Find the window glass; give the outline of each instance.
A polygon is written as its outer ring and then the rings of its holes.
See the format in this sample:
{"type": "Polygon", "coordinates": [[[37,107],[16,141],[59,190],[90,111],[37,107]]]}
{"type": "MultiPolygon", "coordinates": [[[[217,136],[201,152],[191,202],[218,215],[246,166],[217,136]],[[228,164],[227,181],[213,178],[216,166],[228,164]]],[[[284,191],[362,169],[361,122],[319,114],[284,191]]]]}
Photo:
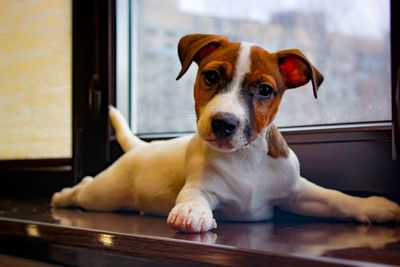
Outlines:
{"type": "Polygon", "coordinates": [[[180,37],[190,33],[216,33],[226,35],[232,40],[256,43],[271,52],[286,49],[297,48],[304,52],[311,61],[325,75],[325,80],[319,91],[318,100],[313,99],[311,85],[286,92],[275,122],[279,126],[294,126],[315,125],[362,122],[387,121],[391,119],[390,98],[390,55],[389,0],[326,0],[322,1],[308,0],[279,1],[273,0],[150,0],[131,1],[132,19],[132,74],[132,125],[136,132],[143,133],[193,131],[195,124],[192,90],[197,66],[192,66],[188,73],[179,81],[174,80],[180,68],[176,47],[180,37]]]}
{"type": "Polygon", "coordinates": [[[12,1],[0,1],[0,144],[0,159],[70,158],[72,153],[71,121],[72,117],[71,110],[71,67],[72,62],[71,51],[72,42],[71,21],[71,0],[42,0],[34,1],[24,0],[12,1]]]}

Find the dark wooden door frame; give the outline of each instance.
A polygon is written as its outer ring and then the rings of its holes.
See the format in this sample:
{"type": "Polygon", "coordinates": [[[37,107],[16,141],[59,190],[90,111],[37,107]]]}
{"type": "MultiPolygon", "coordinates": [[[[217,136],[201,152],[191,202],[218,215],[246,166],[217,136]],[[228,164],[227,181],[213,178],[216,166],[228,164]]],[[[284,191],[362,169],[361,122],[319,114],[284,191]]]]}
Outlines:
{"type": "Polygon", "coordinates": [[[391,0],[391,8],[390,12],[391,16],[390,20],[391,32],[391,57],[392,89],[392,110],[393,130],[392,138],[393,140],[392,145],[393,159],[400,160],[400,50],[400,17],[399,15],[400,5],[399,1],[391,0]]]}
{"type": "Polygon", "coordinates": [[[73,125],[73,172],[76,183],[84,175],[94,175],[104,168],[109,162],[110,149],[109,144],[110,132],[108,121],[108,104],[115,104],[115,35],[115,1],[111,0],[73,0],[73,7],[73,125]]]}

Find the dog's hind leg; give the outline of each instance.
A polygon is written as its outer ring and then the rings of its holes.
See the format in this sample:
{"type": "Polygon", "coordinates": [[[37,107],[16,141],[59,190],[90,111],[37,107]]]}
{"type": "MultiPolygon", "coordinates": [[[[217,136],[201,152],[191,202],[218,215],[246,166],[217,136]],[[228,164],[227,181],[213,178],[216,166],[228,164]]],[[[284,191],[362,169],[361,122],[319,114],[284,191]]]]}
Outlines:
{"type": "Polygon", "coordinates": [[[141,140],[132,133],[129,127],[129,126],[121,113],[115,108],[111,106],[109,106],[109,117],[112,125],[115,130],[118,143],[121,145],[122,149],[126,152],[144,143],[146,143],[145,142],[141,140]]]}
{"type": "Polygon", "coordinates": [[[392,222],[396,222],[400,223],[400,206],[396,203],[382,197],[375,196],[364,198],[350,196],[338,191],[324,188],[312,183],[302,177],[294,191],[281,207],[288,210],[299,214],[320,217],[324,217],[340,219],[354,220],[363,223],[369,223],[376,222],[381,223],[392,222]]]}
{"type": "Polygon", "coordinates": [[[132,193],[132,181],[129,176],[130,169],[123,166],[125,164],[126,166],[126,160],[123,156],[107,169],[100,173],[94,178],[87,176],[78,184],[70,188],[65,188],[53,195],[51,203],[53,207],[80,207],[88,210],[107,211],[117,210],[123,208],[134,208],[134,197],[132,193]]]}
{"type": "MultiPolygon", "coordinates": [[[[133,202],[131,191],[129,185],[130,169],[123,166],[131,166],[126,161],[129,157],[122,156],[113,164],[94,178],[87,176],[81,182],[74,186],[69,188],[65,188],[59,192],[54,194],[51,202],[53,207],[70,207],[72,206],[81,207],[85,209],[107,211],[114,210],[126,207],[133,202]]],[[[116,132],[116,137],[123,150],[126,152],[146,143],[132,134],[129,127],[122,114],[114,107],[109,106],[109,114],[110,120],[116,132]]]]}

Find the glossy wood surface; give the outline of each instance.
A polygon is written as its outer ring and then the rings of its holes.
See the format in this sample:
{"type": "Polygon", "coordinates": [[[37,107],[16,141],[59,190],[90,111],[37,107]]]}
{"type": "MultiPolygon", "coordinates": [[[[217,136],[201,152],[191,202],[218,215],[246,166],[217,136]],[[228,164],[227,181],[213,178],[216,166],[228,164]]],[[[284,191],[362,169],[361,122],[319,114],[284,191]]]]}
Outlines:
{"type": "MultiPolygon", "coordinates": [[[[7,254],[7,242],[20,246],[34,242],[32,247],[45,245],[47,250],[62,246],[80,256],[88,255],[87,250],[102,251],[92,260],[106,261],[105,253],[127,257],[134,257],[130,260],[140,259],[145,262],[143,266],[147,266],[148,261],[172,265],[185,262],[185,265],[212,264],[227,266],[267,266],[305,266],[365,266],[400,265],[400,225],[362,225],[330,221],[319,221],[290,216],[280,216],[274,221],[254,223],[239,223],[219,222],[217,231],[201,234],[180,234],[168,228],[163,217],[144,216],[130,211],[115,213],[89,212],[76,209],[63,209],[51,210],[48,199],[38,200],[0,200],[0,238],[4,241],[0,248],[0,253],[7,254]]],[[[48,260],[60,264],[79,264],[75,262],[57,261],[49,256],[48,260]]]]}

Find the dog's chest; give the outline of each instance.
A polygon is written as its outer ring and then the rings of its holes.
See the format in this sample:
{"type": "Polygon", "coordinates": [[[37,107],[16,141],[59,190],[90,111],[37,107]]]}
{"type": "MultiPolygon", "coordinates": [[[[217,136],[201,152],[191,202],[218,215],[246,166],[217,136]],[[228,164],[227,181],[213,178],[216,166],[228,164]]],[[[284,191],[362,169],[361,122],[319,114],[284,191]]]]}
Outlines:
{"type": "Polygon", "coordinates": [[[287,158],[279,158],[275,159],[270,157],[265,153],[259,153],[242,154],[240,158],[228,156],[213,162],[212,167],[209,174],[215,187],[210,189],[213,195],[217,197],[219,205],[216,208],[216,217],[231,220],[262,220],[270,217],[273,201],[287,197],[296,180],[299,177],[298,164],[295,156],[292,151],[287,158]]]}

